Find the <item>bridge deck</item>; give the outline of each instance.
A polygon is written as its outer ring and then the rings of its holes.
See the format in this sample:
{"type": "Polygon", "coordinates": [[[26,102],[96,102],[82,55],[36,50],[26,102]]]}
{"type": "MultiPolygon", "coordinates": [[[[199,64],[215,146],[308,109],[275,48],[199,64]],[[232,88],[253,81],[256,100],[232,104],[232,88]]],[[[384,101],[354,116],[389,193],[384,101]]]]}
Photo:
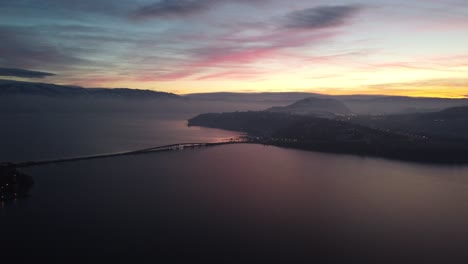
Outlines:
{"type": "Polygon", "coordinates": [[[247,141],[228,141],[226,142],[204,143],[180,143],[154,147],[131,151],[92,155],[66,158],[57,159],[51,160],[35,161],[31,161],[16,163],[8,163],[4,166],[19,168],[23,168],[42,165],[58,163],[86,160],[115,157],[120,156],[132,155],[145,154],[157,152],[188,149],[202,147],[217,146],[222,145],[233,144],[250,143],[247,141]]]}

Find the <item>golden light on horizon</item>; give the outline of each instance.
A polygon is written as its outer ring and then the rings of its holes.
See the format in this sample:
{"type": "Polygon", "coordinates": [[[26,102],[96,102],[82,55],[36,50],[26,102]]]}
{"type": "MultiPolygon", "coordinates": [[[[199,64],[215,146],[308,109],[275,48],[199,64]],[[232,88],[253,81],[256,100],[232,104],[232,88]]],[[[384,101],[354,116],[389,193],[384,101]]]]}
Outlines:
{"type": "MultiPolygon", "coordinates": [[[[351,71],[347,73],[335,75],[331,72],[323,71],[313,75],[306,69],[292,73],[267,74],[250,79],[219,79],[201,80],[186,78],[180,80],[159,82],[155,81],[143,82],[125,79],[112,81],[108,80],[93,82],[86,81],[77,84],[87,87],[122,88],[148,89],[150,90],[170,92],[180,94],[219,92],[227,91],[240,93],[245,92],[251,93],[272,92],[305,92],[336,95],[350,95],[354,94],[385,95],[452,98],[465,98],[468,94],[468,78],[464,78],[462,72],[447,72],[428,70],[412,70],[386,69],[371,73],[362,71],[351,71]]],[[[58,84],[70,84],[65,81],[58,84]]]]}

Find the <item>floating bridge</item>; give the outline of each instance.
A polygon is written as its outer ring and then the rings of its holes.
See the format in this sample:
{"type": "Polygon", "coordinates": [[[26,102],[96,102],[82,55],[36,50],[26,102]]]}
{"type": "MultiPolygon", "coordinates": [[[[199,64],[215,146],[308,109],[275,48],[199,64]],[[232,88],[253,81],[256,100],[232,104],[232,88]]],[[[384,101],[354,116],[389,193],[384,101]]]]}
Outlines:
{"type": "Polygon", "coordinates": [[[42,165],[58,163],[70,162],[75,161],[96,159],[132,155],[146,154],[158,152],[169,151],[177,151],[206,147],[233,144],[250,143],[247,141],[224,141],[226,142],[204,143],[181,143],[166,145],[132,151],[111,153],[94,155],[86,156],[82,156],[50,160],[36,161],[31,161],[16,163],[2,163],[1,166],[7,167],[22,168],[42,165]]]}

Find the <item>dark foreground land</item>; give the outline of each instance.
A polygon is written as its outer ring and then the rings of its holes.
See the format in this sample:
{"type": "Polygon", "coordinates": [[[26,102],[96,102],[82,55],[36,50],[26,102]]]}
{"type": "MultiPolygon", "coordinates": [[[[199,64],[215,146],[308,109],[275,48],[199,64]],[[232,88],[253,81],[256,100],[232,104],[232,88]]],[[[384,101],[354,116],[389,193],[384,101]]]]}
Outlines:
{"type": "Polygon", "coordinates": [[[29,191],[34,183],[32,177],[20,172],[13,167],[8,164],[0,164],[0,201],[7,201],[28,196],[29,191]]]}
{"type": "Polygon", "coordinates": [[[350,122],[346,120],[328,119],[310,116],[293,115],[285,113],[277,113],[262,111],[252,111],[248,112],[216,113],[201,114],[189,120],[189,126],[199,126],[244,132],[248,134],[251,141],[263,144],[333,153],[355,154],[359,155],[391,158],[401,160],[434,163],[463,164],[468,162],[468,141],[464,139],[435,136],[398,131],[385,128],[378,128],[350,122]]]}

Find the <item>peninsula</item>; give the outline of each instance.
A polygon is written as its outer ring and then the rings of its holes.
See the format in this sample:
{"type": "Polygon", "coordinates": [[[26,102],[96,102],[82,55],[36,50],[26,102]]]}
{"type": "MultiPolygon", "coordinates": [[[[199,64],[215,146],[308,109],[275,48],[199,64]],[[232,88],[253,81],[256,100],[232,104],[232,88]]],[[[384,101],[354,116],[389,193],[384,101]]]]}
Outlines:
{"type": "Polygon", "coordinates": [[[187,121],[189,126],[198,126],[245,132],[249,137],[249,141],[262,144],[332,153],[354,154],[364,156],[382,157],[401,160],[432,163],[461,164],[468,163],[468,142],[462,139],[427,135],[384,128],[379,128],[351,122],[353,118],[329,119],[315,116],[263,111],[250,111],[246,112],[212,113],[201,114],[187,121]]]}

